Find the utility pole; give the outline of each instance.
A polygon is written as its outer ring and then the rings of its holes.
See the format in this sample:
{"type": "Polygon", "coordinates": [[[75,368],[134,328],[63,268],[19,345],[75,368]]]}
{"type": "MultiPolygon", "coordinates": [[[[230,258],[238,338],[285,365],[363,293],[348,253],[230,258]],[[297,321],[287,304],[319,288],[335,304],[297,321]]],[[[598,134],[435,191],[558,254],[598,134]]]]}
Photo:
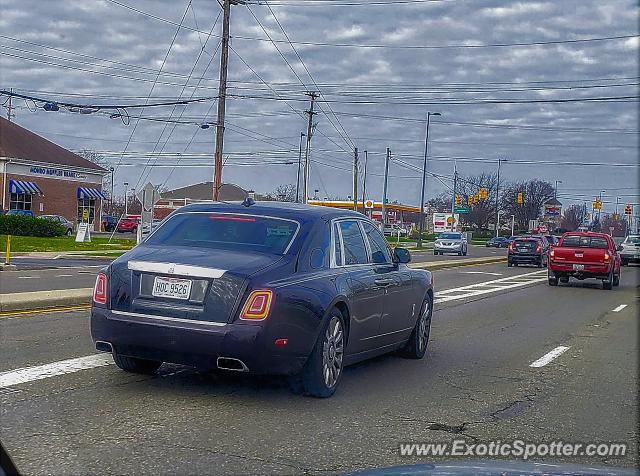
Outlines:
{"type": "Polygon", "coordinates": [[[223,153],[224,137],[226,102],[227,76],[229,52],[230,24],[231,3],[236,4],[239,0],[223,0],[223,26],[221,46],[221,56],[219,82],[218,104],[216,126],[216,143],[214,167],[213,200],[216,201],[219,199],[219,193],[222,182],[223,153]]]}
{"type": "Polygon", "coordinates": [[[499,236],[499,197],[500,177],[500,173],[501,159],[498,159],[497,179],[496,190],[496,233],[495,237],[499,236]]]}
{"type": "Polygon", "coordinates": [[[310,109],[306,112],[308,115],[308,124],[305,157],[303,180],[303,203],[308,203],[308,196],[309,178],[310,164],[309,160],[311,139],[313,134],[313,125],[314,103],[318,96],[318,94],[314,92],[308,92],[306,95],[310,97],[310,109]]]}
{"type": "Polygon", "coordinates": [[[366,216],[367,215],[365,207],[366,195],[366,179],[367,169],[368,153],[365,149],[364,153],[365,157],[364,162],[363,186],[362,195],[362,202],[363,212],[366,216]]]}
{"type": "Polygon", "coordinates": [[[357,192],[358,186],[358,149],[357,146],[354,150],[354,154],[353,177],[353,201],[354,211],[358,211],[358,196],[357,192]]]}
{"type": "Polygon", "coordinates": [[[114,170],[115,170],[113,166],[111,166],[109,170],[110,170],[111,176],[111,182],[110,203],[110,207],[109,211],[112,215],[113,213],[113,203],[114,195],[113,197],[114,191],[114,170]]]}
{"type": "Polygon", "coordinates": [[[299,203],[300,179],[301,168],[302,150],[302,143],[303,137],[306,135],[302,132],[300,132],[299,150],[298,165],[297,173],[296,192],[296,203],[299,203]]]}
{"type": "Polygon", "coordinates": [[[455,160],[454,163],[454,176],[453,193],[451,209],[451,219],[452,217],[451,226],[451,232],[455,231],[455,202],[457,191],[457,164],[455,160]]]}
{"type": "Polygon", "coordinates": [[[387,148],[386,151],[385,166],[383,188],[382,213],[382,218],[383,226],[387,224],[386,205],[387,200],[388,178],[388,173],[390,157],[391,152],[390,148],[387,148]]]}
{"type": "Polygon", "coordinates": [[[417,247],[420,248],[422,247],[422,236],[424,229],[424,203],[425,199],[426,177],[428,150],[429,127],[430,121],[430,116],[441,116],[441,113],[437,112],[432,112],[428,111],[427,114],[425,141],[424,162],[423,167],[423,172],[421,194],[420,206],[419,227],[419,235],[417,241],[417,247]]]}
{"type": "MultiPolygon", "coordinates": [[[[10,94],[8,99],[7,112],[7,118],[9,122],[11,122],[13,117],[15,117],[15,115],[13,112],[12,99],[12,94],[10,94]]],[[[12,93],[12,87],[9,92],[12,93]]]]}

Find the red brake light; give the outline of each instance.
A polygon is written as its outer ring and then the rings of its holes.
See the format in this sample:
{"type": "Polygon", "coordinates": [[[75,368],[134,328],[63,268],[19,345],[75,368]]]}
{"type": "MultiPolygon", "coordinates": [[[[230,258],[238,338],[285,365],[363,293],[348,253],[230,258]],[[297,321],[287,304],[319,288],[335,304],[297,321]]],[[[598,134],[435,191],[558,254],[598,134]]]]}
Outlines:
{"type": "Polygon", "coordinates": [[[221,215],[223,216],[215,215],[208,217],[213,220],[235,221],[248,222],[255,222],[256,218],[252,217],[234,216],[229,216],[221,215]]]}
{"type": "Polygon", "coordinates": [[[105,273],[99,273],[96,279],[93,296],[93,302],[100,304],[106,304],[108,297],[108,279],[105,273]]]}
{"type": "Polygon", "coordinates": [[[541,245],[538,244],[536,248],[536,252],[539,252],[537,253],[541,252],[542,248],[541,249],[541,245]]]}
{"type": "Polygon", "coordinates": [[[609,261],[610,257],[609,253],[606,251],[605,250],[604,257],[604,261],[609,261]]]}
{"type": "Polygon", "coordinates": [[[244,305],[240,314],[240,319],[245,320],[263,320],[268,316],[273,299],[273,292],[270,290],[256,290],[251,292],[244,305]]]}
{"type": "Polygon", "coordinates": [[[514,251],[516,247],[515,242],[516,241],[514,241],[510,243],[509,248],[510,251],[514,251]]]}

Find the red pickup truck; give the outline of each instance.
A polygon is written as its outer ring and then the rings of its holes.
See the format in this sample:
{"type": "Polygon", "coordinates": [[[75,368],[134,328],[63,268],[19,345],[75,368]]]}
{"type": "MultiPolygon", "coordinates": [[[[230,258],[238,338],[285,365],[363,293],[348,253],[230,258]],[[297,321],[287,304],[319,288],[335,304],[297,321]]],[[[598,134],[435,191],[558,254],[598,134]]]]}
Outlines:
{"type": "Polygon", "coordinates": [[[621,263],[617,248],[611,236],[602,233],[584,232],[570,232],[563,235],[558,244],[549,251],[548,274],[548,281],[550,286],[557,286],[558,282],[567,283],[571,277],[583,280],[588,278],[601,279],[605,290],[619,285],[621,263]]]}

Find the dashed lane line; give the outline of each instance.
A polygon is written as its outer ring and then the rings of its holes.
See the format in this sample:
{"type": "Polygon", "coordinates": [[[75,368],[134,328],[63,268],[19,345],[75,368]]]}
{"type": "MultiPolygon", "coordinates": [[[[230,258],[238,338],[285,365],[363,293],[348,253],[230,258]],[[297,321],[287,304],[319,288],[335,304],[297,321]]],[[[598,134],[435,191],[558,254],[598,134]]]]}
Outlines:
{"type": "Polygon", "coordinates": [[[545,366],[568,350],[571,347],[567,346],[558,346],[540,358],[530,364],[530,367],[537,368],[543,367],[545,366]]]}
{"type": "Polygon", "coordinates": [[[621,311],[627,307],[627,304],[621,304],[612,310],[612,312],[616,312],[616,313],[621,311]]]}

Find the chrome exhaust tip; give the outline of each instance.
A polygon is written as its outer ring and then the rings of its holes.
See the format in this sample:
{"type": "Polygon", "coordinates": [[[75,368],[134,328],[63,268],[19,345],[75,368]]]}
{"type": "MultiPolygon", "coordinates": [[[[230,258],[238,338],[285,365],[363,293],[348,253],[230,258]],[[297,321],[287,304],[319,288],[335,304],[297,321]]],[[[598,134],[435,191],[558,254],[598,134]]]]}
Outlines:
{"type": "Polygon", "coordinates": [[[113,347],[111,343],[110,342],[102,341],[96,341],[95,344],[95,349],[99,351],[113,353],[113,347]]]}
{"type": "Polygon", "coordinates": [[[217,357],[217,368],[222,370],[242,372],[249,372],[249,370],[245,363],[239,359],[227,357],[217,357]]]}

